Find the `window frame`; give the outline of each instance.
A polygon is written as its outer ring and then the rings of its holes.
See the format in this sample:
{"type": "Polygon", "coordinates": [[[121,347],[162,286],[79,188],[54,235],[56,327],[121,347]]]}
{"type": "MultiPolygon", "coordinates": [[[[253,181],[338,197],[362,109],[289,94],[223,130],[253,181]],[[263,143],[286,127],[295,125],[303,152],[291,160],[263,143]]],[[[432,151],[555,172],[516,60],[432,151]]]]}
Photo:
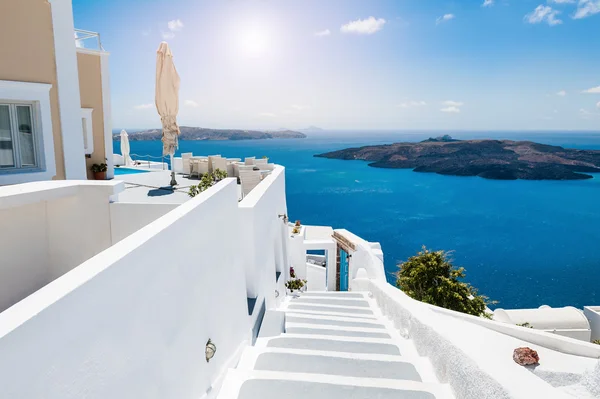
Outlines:
{"type": "Polygon", "coordinates": [[[93,138],[94,140],[93,131],[93,118],[92,114],[94,110],[93,108],[81,108],[82,125],[85,125],[85,128],[83,132],[85,136],[84,145],[84,151],[86,155],[91,155],[94,151],[94,145],[93,138]]]}
{"type": "Polygon", "coordinates": [[[14,166],[0,166],[0,173],[16,172],[17,173],[23,171],[32,172],[41,170],[40,163],[39,148],[40,144],[38,128],[36,104],[34,102],[20,101],[4,101],[0,98],[0,106],[8,106],[9,110],[9,115],[11,126],[11,134],[14,166]],[[19,127],[17,107],[23,107],[24,105],[30,109],[31,124],[32,130],[34,165],[23,165],[22,159],[20,134],[21,134],[19,127]]]}
{"type": "MultiPolygon", "coordinates": [[[[56,173],[55,152],[53,130],[53,119],[50,96],[52,85],[47,83],[11,81],[0,80],[0,103],[4,104],[27,105],[31,107],[32,126],[34,130],[34,148],[36,163],[36,167],[26,167],[22,168],[12,167],[0,168],[0,185],[15,184],[52,179],[56,173]]],[[[17,134],[18,142],[13,145],[20,145],[20,138],[17,134]]],[[[11,122],[15,123],[12,115],[11,122]]],[[[22,156],[19,150],[18,157],[22,156]]]]}

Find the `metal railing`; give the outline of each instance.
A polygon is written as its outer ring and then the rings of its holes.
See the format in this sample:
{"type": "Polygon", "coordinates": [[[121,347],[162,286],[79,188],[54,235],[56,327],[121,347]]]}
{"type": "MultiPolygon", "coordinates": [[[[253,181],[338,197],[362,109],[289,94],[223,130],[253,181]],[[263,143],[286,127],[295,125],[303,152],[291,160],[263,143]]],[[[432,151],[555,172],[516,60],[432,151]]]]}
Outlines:
{"type": "Polygon", "coordinates": [[[167,170],[168,164],[165,160],[166,156],[153,156],[145,154],[139,155],[141,154],[130,154],[131,159],[135,162],[133,163],[138,163],[142,165],[146,162],[149,170],[151,167],[151,162],[159,162],[157,161],[153,161],[149,158],[158,159],[160,159],[160,161],[162,165],[162,170],[167,170]]]}
{"type": "Polygon", "coordinates": [[[85,30],[75,29],[74,34],[75,43],[77,48],[83,48],[91,50],[101,51],[105,51],[102,45],[100,35],[99,33],[85,30]]]}

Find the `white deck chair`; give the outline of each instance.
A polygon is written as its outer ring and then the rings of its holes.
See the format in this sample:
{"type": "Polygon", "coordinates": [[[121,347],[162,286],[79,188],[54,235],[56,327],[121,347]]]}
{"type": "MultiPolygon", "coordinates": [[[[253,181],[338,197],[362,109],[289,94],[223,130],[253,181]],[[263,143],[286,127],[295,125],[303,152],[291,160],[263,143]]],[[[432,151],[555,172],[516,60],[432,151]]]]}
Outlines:
{"type": "Polygon", "coordinates": [[[250,170],[246,170],[240,169],[240,175],[241,185],[243,197],[244,197],[261,182],[261,175],[259,171],[250,170]]]}
{"type": "Polygon", "coordinates": [[[183,175],[188,174],[186,175],[190,176],[192,171],[191,168],[190,160],[193,154],[194,153],[183,153],[181,154],[183,169],[183,175]]]}
{"type": "Polygon", "coordinates": [[[213,172],[219,169],[223,171],[227,171],[227,159],[219,157],[220,158],[212,158],[212,170],[213,172]]]}

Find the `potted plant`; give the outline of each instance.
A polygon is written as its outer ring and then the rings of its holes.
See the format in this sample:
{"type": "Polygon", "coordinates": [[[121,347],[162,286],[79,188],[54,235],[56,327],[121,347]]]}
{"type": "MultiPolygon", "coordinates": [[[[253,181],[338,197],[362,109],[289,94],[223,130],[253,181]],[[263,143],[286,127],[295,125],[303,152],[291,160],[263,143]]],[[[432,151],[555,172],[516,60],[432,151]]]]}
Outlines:
{"type": "Polygon", "coordinates": [[[94,175],[94,179],[97,180],[104,180],[106,179],[106,175],[107,167],[106,163],[102,163],[98,164],[93,164],[91,168],[92,171],[94,175]]]}
{"type": "Polygon", "coordinates": [[[307,280],[303,279],[297,278],[293,267],[290,267],[290,280],[286,281],[285,285],[288,295],[292,295],[297,296],[306,290],[307,280]]]}

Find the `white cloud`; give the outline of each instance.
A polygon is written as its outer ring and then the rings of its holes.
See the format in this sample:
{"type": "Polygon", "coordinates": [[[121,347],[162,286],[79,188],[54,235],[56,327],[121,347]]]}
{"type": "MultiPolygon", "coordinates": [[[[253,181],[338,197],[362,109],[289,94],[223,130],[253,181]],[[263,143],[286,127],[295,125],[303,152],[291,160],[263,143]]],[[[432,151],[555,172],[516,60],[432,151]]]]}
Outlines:
{"type": "Polygon", "coordinates": [[[385,24],[386,20],[382,18],[377,19],[371,15],[368,19],[360,19],[353,21],[351,21],[341,27],[340,30],[342,33],[363,34],[369,35],[377,32],[381,30],[385,24]]]}
{"type": "Polygon", "coordinates": [[[329,36],[331,33],[332,32],[328,29],[324,29],[326,30],[319,31],[314,33],[314,36],[320,37],[329,36]]]}
{"type": "Polygon", "coordinates": [[[184,103],[185,106],[192,107],[194,108],[199,107],[199,104],[196,102],[192,100],[185,100],[184,103]]]}
{"type": "Polygon", "coordinates": [[[564,90],[562,90],[558,92],[557,91],[556,95],[563,97],[567,95],[567,92],[564,90]]]}
{"type": "Polygon", "coordinates": [[[134,108],[140,110],[145,109],[149,109],[154,107],[155,105],[151,103],[147,103],[149,104],[143,104],[134,106],[134,108]]]}
{"type": "Polygon", "coordinates": [[[600,94],[600,86],[592,88],[585,90],[583,90],[582,93],[595,94],[600,94]]]}
{"type": "Polygon", "coordinates": [[[440,109],[441,112],[450,113],[459,113],[461,112],[460,108],[453,106],[449,106],[451,107],[447,107],[440,109]]]}
{"type": "Polygon", "coordinates": [[[548,0],[549,3],[560,4],[572,4],[576,2],[576,0],[548,0]]]}
{"type": "Polygon", "coordinates": [[[184,25],[180,19],[175,19],[177,20],[172,20],[168,22],[168,29],[171,31],[180,31],[183,29],[184,25]]]}
{"type": "Polygon", "coordinates": [[[300,111],[310,108],[309,106],[305,105],[304,105],[295,104],[291,105],[291,108],[295,110],[300,111]]]}
{"type": "Polygon", "coordinates": [[[555,10],[549,6],[539,5],[534,11],[526,15],[524,18],[525,21],[531,24],[536,24],[544,22],[548,23],[548,25],[553,26],[558,25],[564,22],[556,17],[560,14],[560,11],[555,10]]]}
{"type": "Polygon", "coordinates": [[[494,0],[484,0],[483,5],[482,3],[482,7],[490,7],[494,5],[494,0]]]}
{"type": "Polygon", "coordinates": [[[445,22],[451,20],[455,18],[455,15],[453,14],[446,14],[442,16],[437,18],[436,21],[436,25],[441,24],[439,23],[445,22]]]}
{"type": "Polygon", "coordinates": [[[407,101],[402,103],[398,105],[401,108],[405,108],[418,107],[425,106],[427,105],[425,101],[418,101],[410,100],[412,101],[407,101]]]}
{"type": "Polygon", "coordinates": [[[161,31],[161,33],[163,40],[167,40],[172,39],[175,37],[175,32],[179,32],[183,30],[184,25],[182,21],[179,19],[174,20],[168,21],[167,25],[168,27],[168,31],[161,31]]]}
{"type": "Polygon", "coordinates": [[[573,16],[574,19],[580,19],[588,17],[598,13],[600,13],[600,0],[579,0],[576,12],[573,16]]]}
{"type": "Polygon", "coordinates": [[[263,112],[259,114],[260,117],[273,118],[277,116],[273,113],[269,112],[263,112]]]}
{"type": "Polygon", "coordinates": [[[464,103],[463,102],[448,100],[446,102],[445,100],[442,104],[449,107],[460,107],[464,105],[464,103]]]}

